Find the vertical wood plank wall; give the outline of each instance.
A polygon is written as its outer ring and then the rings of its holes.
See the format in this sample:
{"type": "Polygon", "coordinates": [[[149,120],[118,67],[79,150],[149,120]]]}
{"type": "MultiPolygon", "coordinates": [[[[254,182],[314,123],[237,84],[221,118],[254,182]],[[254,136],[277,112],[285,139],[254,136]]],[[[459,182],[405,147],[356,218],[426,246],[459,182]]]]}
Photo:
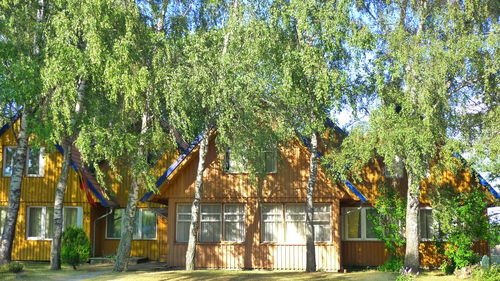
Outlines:
{"type": "MultiPolygon", "coordinates": [[[[265,243],[261,242],[260,228],[260,205],[266,203],[305,203],[306,187],[309,173],[308,158],[308,151],[296,141],[289,147],[279,149],[278,166],[277,173],[270,174],[261,180],[252,181],[247,174],[232,174],[226,173],[221,169],[222,164],[215,150],[214,140],[210,140],[207,158],[207,167],[204,173],[204,187],[202,203],[240,203],[245,205],[245,243],[199,243],[197,247],[197,255],[196,266],[202,268],[226,268],[230,269],[247,268],[280,269],[294,269],[301,270],[305,269],[306,251],[305,244],[265,243]]],[[[180,203],[191,203],[193,197],[195,176],[199,153],[195,152],[181,167],[182,171],[178,173],[161,187],[161,194],[154,198],[168,198],[169,202],[168,211],[168,263],[172,266],[184,266],[187,243],[176,243],[175,238],[176,205],[180,203]]],[[[340,269],[340,200],[348,196],[343,189],[332,184],[327,180],[324,174],[320,170],[315,190],[315,202],[331,203],[331,211],[332,241],[327,243],[316,243],[317,267],[331,271],[336,271],[340,269]]]]}

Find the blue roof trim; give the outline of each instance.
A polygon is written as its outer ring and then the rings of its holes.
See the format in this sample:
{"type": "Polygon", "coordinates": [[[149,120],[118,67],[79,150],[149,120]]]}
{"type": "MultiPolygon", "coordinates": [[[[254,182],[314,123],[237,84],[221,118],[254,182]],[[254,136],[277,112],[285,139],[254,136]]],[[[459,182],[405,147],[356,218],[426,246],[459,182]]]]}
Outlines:
{"type": "MultiPolygon", "coordinates": [[[[102,195],[92,184],[86,177],[85,180],[85,181],[87,185],[94,194],[99,200],[104,207],[109,207],[109,205],[107,201],[102,195]]],[[[63,155],[64,155],[64,150],[62,146],[58,144],[55,144],[56,149],[63,155]]],[[[78,173],[78,168],[75,162],[71,160],[70,164],[74,171],[78,173]]]]}
{"type": "MultiPolygon", "coordinates": [[[[485,179],[477,172],[473,169],[471,167],[472,172],[478,177],[479,181],[479,183],[488,189],[488,190],[496,199],[500,199],[500,194],[488,183],[486,179],[485,179]]],[[[453,156],[458,159],[463,163],[466,164],[467,162],[460,154],[456,153],[454,153],[453,156]]]]}
{"type": "MultiPolygon", "coordinates": [[[[156,188],[160,187],[163,183],[176,169],[183,161],[194,149],[200,142],[203,139],[204,135],[200,134],[182,154],[178,157],[174,163],[170,165],[168,169],[165,171],[163,175],[159,177],[156,183],[156,188]]],[[[141,202],[145,202],[147,200],[152,196],[154,192],[152,191],[148,191],[140,200],[141,202]]]]}
{"type": "Polygon", "coordinates": [[[10,128],[10,124],[8,123],[1,127],[0,129],[0,137],[10,128]]]}
{"type": "MultiPolygon", "coordinates": [[[[344,183],[362,202],[366,202],[368,201],[366,197],[357,189],[356,189],[354,185],[347,180],[345,180],[344,183]]],[[[299,134],[298,133],[299,137],[304,144],[304,145],[310,149],[310,143],[306,138],[299,134]]],[[[328,117],[327,120],[327,124],[336,129],[338,128],[328,117]]],[[[316,154],[318,158],[321,158],[322,156],[321,152],[317,151],[316,154]]]]}

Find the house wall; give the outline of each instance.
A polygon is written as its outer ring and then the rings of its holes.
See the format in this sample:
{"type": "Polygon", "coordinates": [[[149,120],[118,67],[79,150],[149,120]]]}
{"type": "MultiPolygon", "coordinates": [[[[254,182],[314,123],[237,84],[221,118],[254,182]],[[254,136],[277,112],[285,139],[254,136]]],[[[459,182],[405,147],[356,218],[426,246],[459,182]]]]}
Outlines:
{"type": "MultiPolygon", "coordinates": [[[[216,151],[213,139],[209,144],[207,159],[207,167],[204,173],[204,179],[202,203],[240,203],[245,204],[245,243],[198,243],[197,248],[196,266],[202,268],[254,268],[277,269],[305,269],[306,253],[305,244],[265,243],[261,242],[260,227],[260,207],[262,203],[305,203],[307,182],[309,174],[308,157],[308,151],[296,141],[289,147],[279,149],[277,173],[267,175],[261,180],[253,180],[246,174],[232,174],[222,171],[222,163],[216,151]]],[[[161,194],[153,199],[168,198],[169,203],[168,210],[168,261],[170,266],[184,266],[187,243],[176,243],[175,238],[176,205],[180,203],[193,203],[195,177],[198,160],[198,154],[195,150],[180,168],[178,173],[161,186],[161,194]]],[[[331,210],[332,242],[316,243],[317,267],[327,270],[335,271],[340,269],[340,199],[347,198],[347,194],[342,189],[331,184],[320,170],[315,188],[315,202],[331,203],[331,210]]]]}

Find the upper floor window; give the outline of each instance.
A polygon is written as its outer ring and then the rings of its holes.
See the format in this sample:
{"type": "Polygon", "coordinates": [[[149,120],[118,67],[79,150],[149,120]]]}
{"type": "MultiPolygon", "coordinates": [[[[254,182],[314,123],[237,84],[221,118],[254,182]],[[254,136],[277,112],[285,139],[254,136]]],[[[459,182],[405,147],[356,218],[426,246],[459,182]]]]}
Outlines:
{"type": "MultiPolygon", "coordinates": [[[[152,211],[141,209],[137,209],[135,217],[135,226],[133,234],[133,239],[140,240],[152,239],[156,239],[156,233],[157,223],[156,214],[152,211]]],[[[112,214],[107,217],[106,239],[119,239],[121,236],[121,225],[122,215],[125,209],[115,209],[112,214]]]]}
{"type": "MultiPolygon", "coordinates": [[[[224,168],[226,172],[233,173],[244,173],[248,172],[248,161],[243,157],[235,154],[230,151],[232,150],[227,150],[225,154],[225,163],[224,168]]],[[[264,161],[264,169],[266,173],[275,173],[277,170],[277,149],[262,152],[262,161],[264,161]]]]}
{"type": "Polygon", "coordinates": [[[431,240],[434,238],[435,234],[435,224],[432,215],[432,209],[428,208],[421,208],[419,211],[420,236],[421,240],[431,240]]]}
{"type": "Polygon", "coordinates": [[[375,234],[373,222],[370,219],[371,216],[376,214],[376,209],[369,207],[354,208],[348,207],[350,208],[342,208],[342,232],[344,240],[379,240],[375,234]]]}
{"type": "MultiPolygon", "coordinates": [[[[36,240],[39,239],[50,239],[53,237],[54,229],[54,207],[39,206],[41,207],[27,207],[27,238],[36,240]]],[[[81,207],[63,207],[63,229],[64,229],[70,226],[82,227],[83,221],[83,211],[81,207]]]]}
{"type": "MultiPolygon", "coordinates": [[[[44,166],[44,148],[28,148],[25,166],[26,176],[31,177],[38,177],[43,176],[44,166]]],[[[3,156],[3,176],[7,177],[11,177],[12,175],[14,163],[14,158],[16,147],[4,147],[3,156]]]]}
{"type": "MultiPolygon", "coordinates": [[[[304,243],[306,240],[306,215],[305,204],[264,204],[262,207],[262,242],[273,242],[304,243]]],[[[314,204],[314,213],[313,217],[314,237],[316,242],[320,242],[331,241],[331,224],[330,220],[331,216],[330,208],[330,204],[314,204]]]]}

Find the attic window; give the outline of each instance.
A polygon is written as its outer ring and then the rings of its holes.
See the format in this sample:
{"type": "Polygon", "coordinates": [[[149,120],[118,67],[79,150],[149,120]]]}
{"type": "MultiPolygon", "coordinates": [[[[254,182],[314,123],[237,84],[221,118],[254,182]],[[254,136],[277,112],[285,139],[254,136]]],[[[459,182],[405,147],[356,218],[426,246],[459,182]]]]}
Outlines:
{"type": "MultiPolygon", "coordinates": [[[[44,168],[44,148],[28,148],[25,166],[26,176],[31,177],[39,177],[43,176],[44,168]]],[[[3,153],[3,177],[11,177],[13,170],[16,147],[5,147],[3,153]]]]}

